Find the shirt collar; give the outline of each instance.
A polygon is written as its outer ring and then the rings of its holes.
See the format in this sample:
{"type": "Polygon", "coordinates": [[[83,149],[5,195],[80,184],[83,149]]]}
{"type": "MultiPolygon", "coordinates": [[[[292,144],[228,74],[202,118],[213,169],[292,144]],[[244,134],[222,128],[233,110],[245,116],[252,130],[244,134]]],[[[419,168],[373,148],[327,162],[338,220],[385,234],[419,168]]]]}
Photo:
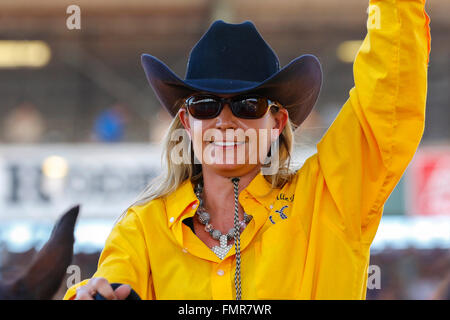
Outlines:
{"type": "MultiPolygon", "coordinates": [[[[186,214],[186,216],[193,216],[197,207],[199,202],[194,192],[194,188],[192,182],[188,179],[183,182],[177,190],[166,196],[165,200],[167,216],[167,222],[170,227],[179,220],[182,215],[186,214]],[[191,211],[189,215],[186,213],[191,211]]],[[[261,170],[243,191],[240,192],[240,201],[243,197],[247,199],[249,195],[268,209],[269,211],[275,198],[275,195],[280,189],[271,189],[271,185],[264,177],[261,170]]]]}
{"type": "Polygon", "coordinates": [[[252,197],[253,198],[262,205],[269,211],[272,209],[276,196],[280,190],[279,188],[272,189],[271,183],[267,181],[261,171],[255,176],[255,177],[243,191],[240,195],[240,199],[243,196],[247,198],[252,197]]]}
{"type": "Polygon", "coordinates": [[[186,179],[180,186],[177,190],[166,196],[165,203],[166,201],[167,222],[169,226],[170,226],[176,222],[184,212],[188,211],[189,208],[196,209],[191,207],[195,204],[197,206],[199,202],[194,192],[193,186],[190,180],[186,179]]]}

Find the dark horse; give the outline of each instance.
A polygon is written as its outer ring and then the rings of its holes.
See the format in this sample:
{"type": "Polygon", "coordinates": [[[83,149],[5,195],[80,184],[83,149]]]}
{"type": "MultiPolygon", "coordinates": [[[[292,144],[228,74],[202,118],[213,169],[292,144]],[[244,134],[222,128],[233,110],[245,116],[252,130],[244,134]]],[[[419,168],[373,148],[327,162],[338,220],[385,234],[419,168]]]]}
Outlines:
{"type": "Polygon", "coordinates": [[[30,299],[34,300],[51,299],[58,289],[66,273],[67,268],[70,264],[73,256],[74,230],[79,211],[79,206],[75,206],[66,212],[57,222],[54,227],[49,240],[36,255],[30,265],[24,273],[17,278],[7,282],[0,282],[0,299],[13,299],[26,300],[30,299]]]}

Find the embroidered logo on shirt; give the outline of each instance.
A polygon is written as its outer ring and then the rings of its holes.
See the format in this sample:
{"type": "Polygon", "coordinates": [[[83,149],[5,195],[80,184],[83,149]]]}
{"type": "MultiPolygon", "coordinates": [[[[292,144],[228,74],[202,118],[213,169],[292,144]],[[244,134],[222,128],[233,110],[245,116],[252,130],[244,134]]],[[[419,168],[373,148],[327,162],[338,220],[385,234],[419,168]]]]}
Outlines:
{"type": "MultiPolygon", "coordinates": [[[[284,210],[288,208],[288,206],[286,205],[284,206],[280,209],[279,210],[275,210],[275,212],[279,214],[280,218],[283,220],[288,218],[288,217],[284,212],[284,210]]],[[[269,217],[269,221],[270,220],[272,224],[273,224],[277,223],[273,220],[273,216],[271,214],[269,217]]]]}
{"type": "MultiPolygon", "coordinates": [[[[269,220],[272,224],[276,224],[277,220],[283,220],[288,218],[287,213],[286,215],[284,211],[289,208],[289,205],[284,205],[281,208],[275,211],[276,214],[277,212],[280,218],[276,215],[275,216],[271,215],[269,216],[269,220]]],[[[284,204],[288,201],[288,204],[293,202],[295,194],[289,195],[284,194],[286,193],[279,193],[276,198],[276,201],[283,201],[283,205],[284,204]]]]}
{"type": "Polygon", "coordinates": [[[280,193],[279,195],[278,193],[276,200],[283,200],[291,202],[293,202],[294,198],[294,194],[289,197],[284,194],[285,193],[280,193]]]}
{"type": "Polygon", "coordinates": [[[278,213],[279,213],[282,220],[283,219],[287,219],[287,217],[284,213],[283,211],[287,208],[289,207],[286,205],[284,206],[279,210],[274,211],[278,213]]]}

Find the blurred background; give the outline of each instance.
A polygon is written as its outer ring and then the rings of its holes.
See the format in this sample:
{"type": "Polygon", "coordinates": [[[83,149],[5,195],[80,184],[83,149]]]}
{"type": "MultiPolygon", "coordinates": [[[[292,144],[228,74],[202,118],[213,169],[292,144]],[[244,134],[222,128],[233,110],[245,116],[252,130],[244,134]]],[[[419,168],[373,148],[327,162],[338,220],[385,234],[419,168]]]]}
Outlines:
{"type": "MultiPolygon", "coordinates": [[[[324,85],[314,112],[296,133],[295,166],[299,167],[315,150],[316,144],[337,115],[353,84],[352,61],[366,33],[368,0],[265,0],[154,0],[150,1],[82,0],[75,1],[81,11],[80,29],[70,29],[67,24],[74,11],[66,11],[73,2],[60,0],[1,0],[0,5],[0,279],[8,279],[21,272],[49,236],[54,222],[70,206],[80,202],[82,208],[76,230],[75,254],[73,263],[81,267],[81,279],[89,277],[95,272],[99,254],[115,221],[160,170],[160,141],[170,121],[168,114],[162,109],[148,84],[140,64],[140,54],[147,53],[157,56],[183,79],[190,50],[215,19],[236,23],[251,20],[278,56],[282,67],[299,55],[309,53],[316,55],[323,65],[324,85]]],[[[432,48],[429,70],[429,85],[425,132],[418,152],[386,204],[383,218],[372,248],[371,265],[380,266],[381,288],[367,290],[367,299],[448,299],[450,295],[448,287],[450,264],[450,35],[450,2],[446,0],[427,0],[427,11],[431,18],[432,48]]],[[[60,299],[67,288],[65,281],[54,299],[60,299]]]]}

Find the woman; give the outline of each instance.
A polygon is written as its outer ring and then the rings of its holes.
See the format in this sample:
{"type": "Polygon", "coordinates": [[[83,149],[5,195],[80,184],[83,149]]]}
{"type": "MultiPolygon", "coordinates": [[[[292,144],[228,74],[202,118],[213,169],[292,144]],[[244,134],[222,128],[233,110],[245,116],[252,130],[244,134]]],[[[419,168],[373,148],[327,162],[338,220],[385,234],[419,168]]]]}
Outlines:
{"type": "Polygon", "coordinates": [[[317,153],[309,158],[299,170],[292,172],[289,168],[293,129],[301,124],[315,104],[321,84],[321,69],[317,59],[310,55],[299,57],[280,70],[276,56],[250,22],[235,25],[216,21],[191,51],[185,80],[180,79],[155,57],[144,55],[142,61],[149,81],[162,104],[174,117],[165,141],[165,161],[167,172],[152,183],[114,228],[107,241],[94,276],[70,288],[65,299],[92,299],[96,292],[108,299],[124,299],[132,287],[144,299],[365,299],[370,247],[382,214],[384,203],[399,180],[415,152],[423,133],[427,82],[427,67],[430,48],[429,19],[424,10],[425,0],[383,0],[371,2],[369,9],[368,33],[354,63],[355,86],[350,92],[350,98],[317,146],[317,153]],[[247,135],[227,136],[229,129],[242,132],[251,129],[263,134],[252,140],[247,135]],[[170,136],[179,129],[190,138],[174,141],[170,136]],[[268,155],[269,163],[264,157],[249,161],[254,152],[268,155]],[[276,172],[262,172],[276,162],[276,172]],[[126,284],[113,291],[109,283],[126,284]]]}

